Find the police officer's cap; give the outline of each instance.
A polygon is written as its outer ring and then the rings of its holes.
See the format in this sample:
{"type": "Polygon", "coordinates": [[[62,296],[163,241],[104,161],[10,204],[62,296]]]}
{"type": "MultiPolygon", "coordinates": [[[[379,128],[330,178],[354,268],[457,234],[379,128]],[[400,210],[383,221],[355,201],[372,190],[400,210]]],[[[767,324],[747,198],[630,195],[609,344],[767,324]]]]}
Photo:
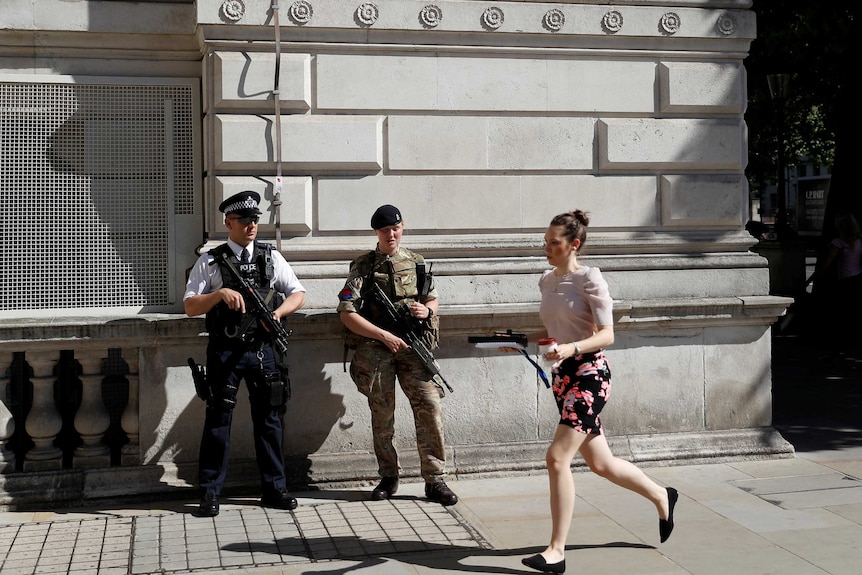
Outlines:
{"type": "Polygon", "coordinates": [[[252,191],[243,191],[224,200],[219,206],[219,210],[226,215],[233,213],[238,214],[242,216],[259,214],[263,213],[258,208],[261,199],[259,193],[252,191]]]}
{"type": "Polygon", "coordinates": [[[379,207],[374,213],[371,219],[371,227],[376,230],[389,226],[396,225],[402,221],[402,217],[399,210],[394,206],[388,204],[379,207]]]}

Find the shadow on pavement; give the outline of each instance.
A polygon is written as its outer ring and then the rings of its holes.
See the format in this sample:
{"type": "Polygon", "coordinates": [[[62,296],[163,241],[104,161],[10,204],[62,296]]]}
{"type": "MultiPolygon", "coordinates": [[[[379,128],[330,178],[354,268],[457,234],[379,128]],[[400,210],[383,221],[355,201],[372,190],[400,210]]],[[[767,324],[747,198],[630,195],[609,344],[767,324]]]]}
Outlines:
{"type": "MultiPolygon", "coordinates": [[[[540,553],[545,547],[536,547],[496,550],[446,544],[436,544],[418,541],[389,541],[382,543],[364,540],[356,536],[341,536],[337,537],[309,538],[306,542],[310,557],[315,561],[327,560],[356,561],[355,565],[327,570],[313,570],[315,574],[338,575],[382,565],[390,559],[407,564],[430,569],[470,573],[501,574],[521,574],[534,571],[527,569],[514,569],[480,562],[482,558],[507,557],[540,553]],[[384,552],[374,549],[375,545],[390,547],[394,546],[403,551],[393,552],[384,552]],[[463,562],[469,558],[472,564],[463,562]],[[315,549],[323,550],[315,553],[315,549]]],[[[249,542],[248,547],[244,544],[223,546],[223,550],[245,552],[278,554],[279,542],[249,542]]],[[[634,549],[655,549],[651,546],[640,543],[611,542],[600,545],[567,545],[566,550],[625,548],[634,549]]]]}
{"type": "Polygon", "coordinates": [[[809,297],[792,307],[787,313],[793,315],[792,321],[783,320],[776,323],[773,329],[772,347],[773,425],[800,453],[824,450],[837,450],[862,446],[862,348],[859,344],[861,333],[859,326],[845,326],[850,329],[841,329],[839,317],[829,322],[809,297]]]}

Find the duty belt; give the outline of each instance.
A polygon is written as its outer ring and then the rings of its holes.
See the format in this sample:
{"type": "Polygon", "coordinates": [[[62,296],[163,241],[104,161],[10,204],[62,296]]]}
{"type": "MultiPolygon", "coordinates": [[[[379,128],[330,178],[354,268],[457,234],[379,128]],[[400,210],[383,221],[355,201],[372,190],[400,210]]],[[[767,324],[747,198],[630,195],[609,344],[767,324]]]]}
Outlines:
{"type": "Polygon", "coordinates": [[[253,339],[248,341],[244,341],[238,338],[232,338],[224,336],[211,336],[209,340],[210,345],[225,350],[250,351],[258,351],[271,344],[269,340],[253,339]]]}

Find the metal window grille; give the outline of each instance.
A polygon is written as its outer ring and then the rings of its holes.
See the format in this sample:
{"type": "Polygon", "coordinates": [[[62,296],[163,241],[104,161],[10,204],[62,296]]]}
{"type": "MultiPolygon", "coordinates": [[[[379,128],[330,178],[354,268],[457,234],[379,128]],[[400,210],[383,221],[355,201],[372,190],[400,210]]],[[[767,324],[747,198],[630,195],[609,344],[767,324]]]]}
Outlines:
{"type": "Polygon", "coordinates": [[[167,305],[173,297],[170,278],[172,215],[194,213],[194,169],[193,90],[191,84],[139,85],[0,82],[0,278],[0,311],[154,306],[167,305]]]}

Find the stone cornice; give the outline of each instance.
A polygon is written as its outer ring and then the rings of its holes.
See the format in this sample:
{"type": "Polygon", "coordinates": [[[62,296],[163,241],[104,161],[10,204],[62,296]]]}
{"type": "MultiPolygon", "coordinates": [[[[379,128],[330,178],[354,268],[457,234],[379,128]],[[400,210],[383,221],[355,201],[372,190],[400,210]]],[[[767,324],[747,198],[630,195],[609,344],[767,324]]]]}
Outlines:
{"type": "Polygon", "coordinates": [[[166,2],[162,3],[53,0],[3,0],[3,9],[0,13],[0,30],[112,33],[169,35],[176,34],[195,34],[195,9],[192,3],[166,2]]]}
{"type": "MultiPolygon", "coordinates": [[[[382,0],[352,4],[336,0],[294,0],[280,3],[279,16],[283,41],[357,41],[391,43],[454,43],[472,45],[512,44],[517,36],[519,44],[571,46],[581,38],[589,38],[589,47],[601,44],[625,45],[637,37],[639,43],[677,44],[686,39],[697,39],[700,43],[713,40],[750,42],[755,36],[755,15],[747,9],[751,2],[675,2],[671,5],[657,2],[629,2],[593,3],[485,2],[454,0],[439,0],[432,4],[424,0],[382,0]]],[[[205,40],[271,40],[271,0],[200,0],[197,4],[197,21],[205,40]]]]}
{"type": "MultiPolygon", "coordinates": [[[[755,36],[755,19],[748,0],[680,0],[670,3],[642,0],[593,3],[576,1],[550,3],[527,1],[489,2],[458,0],[384,0],[352,4],[337,0],[281,0],[279,14],[283,47],[336,44],[474,47],[517,47],[522,49],[699,51],[707,48],[715,53],[744,53],[755,36]]],[[[199,0],[196,4],[172,2],[81,2],[6,0],[0,18],[0,57],[71,57],[145,59],[157,54],[161,59],[178,60],[199,59],[206,45],[216,42],[274,42],[271,0],[199,0]]]]}
{"type": "Polygon", "coordinates": [[[200,61],[203,52],[194,34],[139,34],[51,31],[13,30],[0,30],[0,57],[20,58],[25,57],[50,58],[77,58],[142,59],[152,59],[157,56],[162,61],[200,61]]]}

